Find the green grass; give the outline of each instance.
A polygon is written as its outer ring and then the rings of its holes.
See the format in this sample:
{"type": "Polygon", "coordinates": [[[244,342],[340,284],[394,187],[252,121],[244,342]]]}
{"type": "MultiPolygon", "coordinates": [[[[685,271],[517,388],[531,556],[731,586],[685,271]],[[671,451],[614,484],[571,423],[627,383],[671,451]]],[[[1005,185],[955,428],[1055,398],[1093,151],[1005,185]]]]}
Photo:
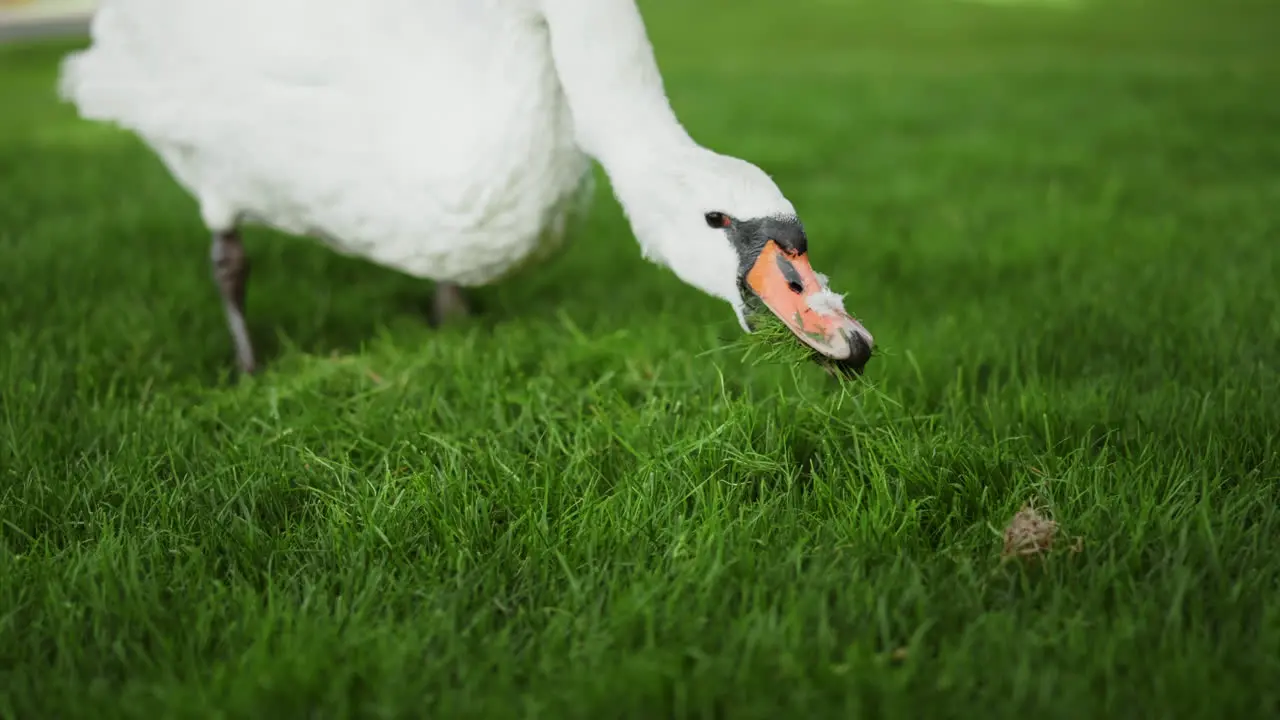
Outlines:
{"type": "Polygon", "coordinates": [[[729,347],[739,332],[729,309],[643,262],[607,186],[601,186],[588,237],[548,265],[478,294],[482,316],[436,332],[422,322],[430,286],[271,232],[251,231],[250,316],[268,371],[237,383],[196,208],[132,136],[81,122],[51,98],[56,60],[71,44],[0,47],[0,717],[12,718],[513,717],[1263,717],[1280,711],[1280,282],[1280,54],[1272,49],[1279,12],[1262,3],[967,4],[675,0],[643,4],[676,110],[700,141],[763,165],[803,213],[815,263],[888,351],[873,360],[863,380],[838,384],[812,365],[756,364],[729,347]],[[1061,524],[1058,547],[1035,563],[1001,561],[1002,527],[1032,498],[1061,524]]]}

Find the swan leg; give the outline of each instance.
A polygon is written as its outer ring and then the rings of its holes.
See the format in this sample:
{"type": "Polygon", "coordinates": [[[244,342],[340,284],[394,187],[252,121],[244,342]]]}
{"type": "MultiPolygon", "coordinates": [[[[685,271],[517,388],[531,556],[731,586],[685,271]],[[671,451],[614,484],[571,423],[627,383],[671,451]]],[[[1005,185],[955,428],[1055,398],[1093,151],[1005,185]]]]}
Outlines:
{"type": "Polygon", "coordinates": [[[219,290],[229,329],[235,346],[238,368],[247,375],[256,370],[254,355],[245,318],[246,285],[249,272],[249,262],[237,230],[213,232],[211,255],[214,278],[219,290]]]}
{"type": "Polygon", "coordinates": [[[453,318],[465,317],[471,314],[470,308],[461,288],[453,283],[442,282],[436,284],[431,315],[431,320],[434,325],[438,326],[453,318]]]}

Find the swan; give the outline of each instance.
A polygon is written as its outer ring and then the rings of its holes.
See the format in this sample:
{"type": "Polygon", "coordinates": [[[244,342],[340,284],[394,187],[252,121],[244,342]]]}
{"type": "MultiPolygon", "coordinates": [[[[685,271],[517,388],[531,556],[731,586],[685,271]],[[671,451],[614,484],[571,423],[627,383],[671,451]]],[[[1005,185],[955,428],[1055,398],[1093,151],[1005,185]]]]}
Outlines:
{"type": "Polygon", "coordinates": [[[670,270],[684,283],[730,304],[744,333],[753,331],[749,313],[767,308],[818,355],[861,371],[872,353],[873,338],[809,263],[807,235],[795,209],[763,169],[699,145],[682,127],[669,103],[641,14],[634,0],[101,0],[91,22],[89,45],[62,58],[57,92],[85,120],[112,124],[136,134],[158,157],[174,180],[195,199],[210,235],[212,270],[241,372],[253,373],[258,368],[245,319],[249,259],[238,230],[249,222],[314,239],[340,252],[436,283],[433,316],[468,312],[463,288],[493,283],[559,249],[591,198],[593,161],[602,165],[645,258],[670,270]]]}

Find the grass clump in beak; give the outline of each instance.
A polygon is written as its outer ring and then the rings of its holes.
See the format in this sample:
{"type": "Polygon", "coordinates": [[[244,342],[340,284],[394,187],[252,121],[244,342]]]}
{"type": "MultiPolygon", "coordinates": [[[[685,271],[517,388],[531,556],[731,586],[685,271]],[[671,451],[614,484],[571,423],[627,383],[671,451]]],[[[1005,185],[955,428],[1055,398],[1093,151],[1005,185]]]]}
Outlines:
{"type": "Polygon", "coordinates": [[[862,374],[861,370],[844,361],[829,357],[811,348],[802,341],[774,314],[761,310],[747,314],[747,322],[752,332],[744,333],[729,344],[729,348],[742,353],[742,360],[750,365],[771,364],[797,366],[812,362],[839,379],[852,379],[862,374]]]}

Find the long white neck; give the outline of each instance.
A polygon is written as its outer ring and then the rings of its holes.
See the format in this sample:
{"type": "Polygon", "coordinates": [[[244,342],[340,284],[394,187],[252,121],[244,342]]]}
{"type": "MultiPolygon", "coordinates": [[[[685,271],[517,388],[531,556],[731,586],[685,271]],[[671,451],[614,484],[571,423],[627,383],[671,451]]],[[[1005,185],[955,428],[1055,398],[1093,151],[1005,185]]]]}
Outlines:
{"type": "Polygon", "coordinates": [[[540,0],[549,31],[552,56],[571,112],[579,146],[603,165],[645,257],[669,268],[686,283],[740,307],[741,299],[736,280],[738,258],[728,243],[690,243],[672,224],[684,212],[693,223],[701,220],[701,213],[686,212],[681,206],[695,187],[707,184],[706,175],[718,180],[720,174],[707,171],[718,161],[714,153],[696,144],[678,121],[667,98],[651,44],[634,0],[540,0]]]}
{"type": "Polygon", "coordinates": [[[677,119],[669,103],[649,39],[634,0],[541,0],[542,10],[549,29],[551,51],[573,118],[578,142],[582,149],[600,162],[611,175],[626,166],[695,145],[677,119]]]}

